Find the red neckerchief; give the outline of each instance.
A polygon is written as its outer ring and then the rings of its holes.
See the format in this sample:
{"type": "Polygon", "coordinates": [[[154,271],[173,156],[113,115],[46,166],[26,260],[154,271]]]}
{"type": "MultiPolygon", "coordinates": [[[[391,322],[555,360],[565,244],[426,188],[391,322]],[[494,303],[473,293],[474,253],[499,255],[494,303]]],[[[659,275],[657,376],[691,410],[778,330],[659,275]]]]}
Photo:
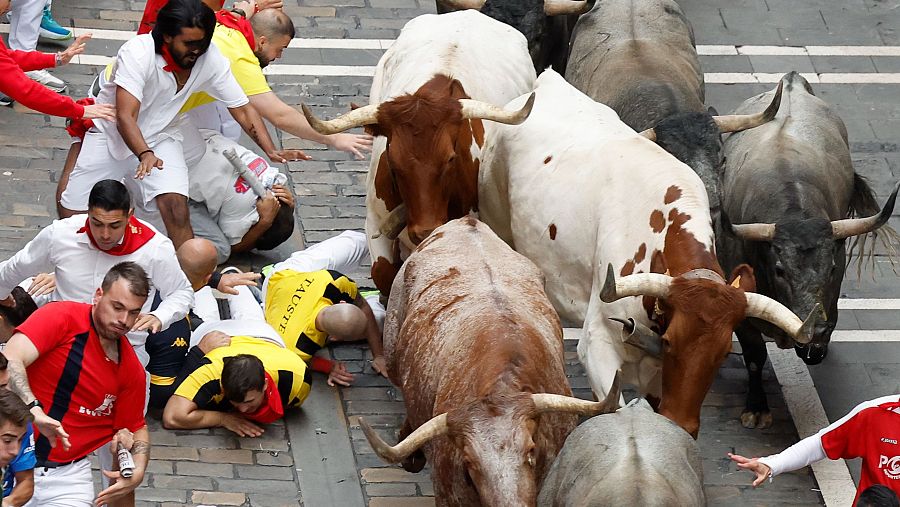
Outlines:
{"type": "Polygon", "coordinates": [[[254,413],[244,414],[246,418],[265,424],[271,423],[283,417],[284,415],[284,410],[281,398],[275,383],[269,373],[265,372],[266,387],[265,392],[266,400],[254,413]]]}
{"type": "Polygon", "coordinates": [[[245,18],[239,16],[232,12],[221,10],[216,13],[216,18],[218,23],[226,27],[239,31],[246,39],[252,51],[256,50],[255,37],[250,22],[245,18]]]}
{"type": "Polygon", "coordinates": [[[166,63],[166,64],[163,68],[164,71],[169,72],[173,72],[181,71],[185,70],[175,61],[167,45],[163,44],[161,48],[161,55],[166,63]]]}
{"type": "Polygon", "coordinates": [[[92,235],[89,225],[89,218],[86,218],[85,226],[78,230],[77,233],[86,233],[92,245],[99,250],[111,255],[118,256],[128,255],[135,252],[155,236],[155,232],[140,222],[132,215],[125,229],[125,233],[122,242],[118,245],[109,250],[101,250],[92,235]]]}
{"type": "MultiPolygon", "coordinates": [[[[87,131],[95,125],[92,119],[78,118],[80,119],[71,118],[68,122],[66,129],[70,136],[76,138],[83,140],[87,131]]],[[[84,106],[93,105],[96,101],[90,97],[77,100],[76,103],[84,106]]]]}
{"type": "Polygon", "coordinates": [[[879,407],[898,414],[900,415],[900,401],[895,402],[889,402],[879,405],[879,407]]]}

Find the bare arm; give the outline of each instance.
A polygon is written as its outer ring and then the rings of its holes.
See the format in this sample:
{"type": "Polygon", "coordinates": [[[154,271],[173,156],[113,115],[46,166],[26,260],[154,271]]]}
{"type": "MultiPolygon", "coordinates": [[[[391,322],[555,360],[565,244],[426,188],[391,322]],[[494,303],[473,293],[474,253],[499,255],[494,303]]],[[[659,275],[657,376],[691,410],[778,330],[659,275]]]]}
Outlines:
{"type": "Polygon", "coordinates": [[[361,295],[357,294],[354,304],[361,309],[366,316],[367,321],[366,334],[366,339],[373,356],[373,366],[378,373],[387,376],[386,368],[384,366],[384,357],[382,335],[379,329],[373,313],[366,300],[361,295]]]}
{"type": "Polygon", "coordinates": [[[271,91],[249,96],[250,103],[257,109],[262,116],[277,128],[298,137],[351,153],[358,159],[364,158],[362,151],[371,151],[372,137],[368,135],[342,134],[323,135],[315,131],[301,112],[285,103],[274,93],[274,92],[271,91]]]}
{"type": "Polygon", "coordinates": [[[33,469],[20,471],[15,473],[15,485],[9,496],[3,498],[3,507],[12,506],[21,506],[30,500],[33,495],[34,489],[34,473],[33,469]]]}
{"type": "Polygon", "coordinates": [[[164,163],[150,149],[138,126],[137,121],[141,104],[138,99],[124,88],[119,86],[116,91],[116,123],[118,131],[128,147],[139,159],[139,165],[136,177],[141,178],[146,175],[155,167],[162,168],[164,163]]]}
{"type": "Polygon", "coordinates": [[[278,213],[280,207],[280,203],[277,197],[271,192],[267,192],[266,197],[257,199],[256,206],[258,217],[258,221],[245,233],[240,242],[231,247],[232,252],[237,253],[245,252],[253,249],[259,239],[271,226],[278,213]]]}
{"type": "Polygon", "coordinates": [[[127,478],[122,477],[120,471],[112,472],[103,470],[104,475],[116,481],[107,488],[99,493],[95,502],[96,506],[106,504],[112,507],[135,505],[134,491],[142,483],[150,459],[150,441],[148,428],[145,426],[133,433],[133,444],[130,450],[135,464],[135,468],[131,477],[127,478]]]}
{"type": "Polygon", "coordinates": [[[266,154],[273,162],[280,162],[284,163],[291,159],[309,159],[309,157],[299,150],[276,150],[273,142],[263,122],[262,118],[252,104],[249,103],[242,106],[234,108],[229,108],[229,112],[233,117],[241,126],[244,131],[266,154]]]}
{"type": "Polygon", "coordinates": [[[217,411],[199,409],[193,401],[176,394],[169,398],[163,413],[163,426],[168,429],[196,429],[218,427],[225,427],[242,437],[249,436],[254,437],[262,434],[262,428],[243,418],[233,414],[217,411]]]}

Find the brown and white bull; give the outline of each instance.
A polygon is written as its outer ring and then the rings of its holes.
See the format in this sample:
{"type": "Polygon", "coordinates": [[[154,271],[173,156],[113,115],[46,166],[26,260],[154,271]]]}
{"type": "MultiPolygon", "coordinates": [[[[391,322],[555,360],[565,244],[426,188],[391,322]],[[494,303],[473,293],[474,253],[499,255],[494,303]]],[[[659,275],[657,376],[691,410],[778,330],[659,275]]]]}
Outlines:
{"type": "Polygon", "coordinates": [[[312,126],[321,133],[333,133],[364,125],[376,137],[367,182],[367,208],[366,229],[372,261],[372,279],[383,294],[389,293],[393,279],[407,250],[402,251],[395,235],[381,231],[390,213],[404,211],[407,225],[404,237],[416,245],[433,230],[450,219],[461,217],[478,208],[477,177],[484,138],[482,119],[513,124],[523,122],[531,108],[526,104],[519,111],[507,112],[491,104],[502,104],[532,89],[535,76],[524,37],[514,29],[472,9],[447,14],[419,16],[406,24],[397,40],[386,52],[377,66],[370,95],[370,104],[329,122],[321,122],[304,109],[312,126]]]}
{"type": "Polygon", "coordinates": [[[570,59],[565,75],[568,81],[591,98],[612,108],[624,123],[653,140],[671,154],[694,169],[706,186],[714,219],[718,217],[719,207],[718,171],[722,162],[721,133],[750,129],[771,120],[774,116],[779,103],[757,114],[720,116],[711,114],[704,104],[704,78],[696,49],[692,26],[675,0],[605,0],[597,2],[591,10],[580,17],[574,29],[570,59]]]}
{"type": "Polygon", "coordinates": [[[576,422],[575,414],[590,415],[616,410],[618,393],[601,403],[572,398],[564,367],[561,324],[543,289],[543,275],[532,262],[512,250],[485,225],[469,215],[440,227],[413,252],[396,277],[387,310],[384,339],[390,379],[402,389],[408,416],[400,433],[401,442],[392,447],[381,440],[361,417],[360,424],[376,452],[388,462],[403,461],[405,469],[418,472],[425,464],[422,447],[431,463],[437,505],[468,506],[533,506],[544,476],[576,422]]]}
{"type": "MultiPolygon", "coordinates": [[[[699,177],[687,166],[621,122],[614,111],[582,94],[550,69],[536,80],[534,109],[528,122],[516,127],[494,126],[488,130],[480,191],[482,220],[544,271],[548,295],[562,318],[584,326],[577,350],[595,394],[601,399],[609,393],[616,371],[622,368],[624,381],[635,384],[641,392],[660,399],[658,410],[697,437],[701,404],[722,361],[731,348],[732,330],[747,316],[759,317],[784,329],[798,340],[808,340],[810,327],[778,302],[750,292],[756,286],[750,266],[738,265],[727,280],[715,256],[712,224],[705,190],[699,177]],[[661,335],[662,361],[623,341],[623,327],[612,318],[626,320],[628,331],[648,329],[661,335]]],[[[528,98],[523,96],[507,105],[514,108],[528,98]]]]}

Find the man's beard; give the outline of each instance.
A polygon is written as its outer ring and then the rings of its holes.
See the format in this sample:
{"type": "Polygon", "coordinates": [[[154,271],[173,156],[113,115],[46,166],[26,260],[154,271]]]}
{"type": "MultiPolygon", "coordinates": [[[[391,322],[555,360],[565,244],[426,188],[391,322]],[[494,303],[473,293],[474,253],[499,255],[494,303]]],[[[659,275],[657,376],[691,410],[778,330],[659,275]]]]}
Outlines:
{"type": "Polygon", "coordinates": [[[169,50],[174,60],[181,68],[186,69],[191,69],[195,65],[197,60],[202,53],[195,55],[189,52],[179,53],[174,48],[170,46],[169,50]]]}
{"type": "Polygon", "coordinates": [[[254,52],[254,54],[257,58],[258,59],[260,68],[264,68],[268,66],[271,62],[272,61],[268,59],[260,52],[254,52]]]}

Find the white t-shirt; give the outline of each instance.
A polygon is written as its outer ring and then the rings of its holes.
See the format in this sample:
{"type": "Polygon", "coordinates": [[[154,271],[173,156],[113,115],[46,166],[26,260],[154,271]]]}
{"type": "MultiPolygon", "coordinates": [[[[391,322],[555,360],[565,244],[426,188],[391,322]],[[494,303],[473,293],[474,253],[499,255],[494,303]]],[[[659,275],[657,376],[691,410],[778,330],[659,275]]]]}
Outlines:
{"type": "Polygon", "coordinates": [[[202,129],[201,134],[207,142],[206,153],[197,165],[190,170],[189,196],[192,200],[204,203],[212,219],[216,222],[232,246],[239,243],[245,234],[259,219],[256,207],[257,196],[246,182],[223,154],[228,149],[234,149],[243,163],[254,173],[267,189],[271,189],[274,184],[284,184],[287,178],[262,157],[215,131],[202,129]]]}
{"type": "MultiPolygon", "coordinates": [[[[116,90],[119,85],[141,102],[137,123],[144,138],[151,148],[162,139],[169,137],[180,139],[176,120],[180,110],[193,92],[204,91],[230,108],[240,107],[248,103],[248,99],[231,73],[229,62],[213,44],[198,58],[185,85],[178,92],[174,73],[162,70],[166,64],[162,56],[156,53],[152,34],[143,34],[129,40],[119,50],[109,80],[104,83],[97,99],[98,103],[115,104],[116,90]]],[[[104,120],[95,120],[96,127],[107,135],[109,152],[116,160],[123,160],[132,154],[119,133],[115,123],[104,120]]]]}

